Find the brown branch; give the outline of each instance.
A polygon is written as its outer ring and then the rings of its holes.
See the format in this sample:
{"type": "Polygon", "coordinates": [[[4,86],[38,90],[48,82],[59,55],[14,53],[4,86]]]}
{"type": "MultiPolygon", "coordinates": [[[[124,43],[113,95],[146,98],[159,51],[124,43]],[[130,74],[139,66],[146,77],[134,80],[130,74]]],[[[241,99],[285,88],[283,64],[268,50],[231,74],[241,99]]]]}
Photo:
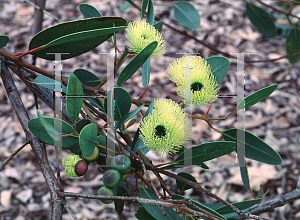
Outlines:
{"type": "Polygon", "coordinates": [[[37,9],[41,11],[43,11],[43,13],[44,13],[51,17],[58,22],[60,22],[60,20],[47,11],[37,5],[36,5],[31,2],[27,0],[22,0],[20,1],[25,2],[31,5],[37,9]]]}
{"type": "Polygon", "coordinates": [[[112,200],[125,201],[137,203],[153,205],[157,206],[166,207],[179,210],[179,211],[188,213],[196,217],[204,217],[215,220],[223,220],[223,219],[210,213],[207,214],[201,213],[198,211],[193,210],[185,206],[187,205],[191,205],[192,202],[191,202],[187,200],[164,200],[148,199],[139,197],[135,197],[113,196],[108,196],[92,195],[88,195],[79,193],[65,192],[61,192],[61,196],[66,197],[78,197],[90,199],[112,200]]]}
{"type": "MultiPolygon", "coordinates": [[[[234,58],[236,59],[238,57],[233,56],[228,53],[221,51],[218,49],[210,45],[209,45],[190,34],[189,34],[184,30],[180,30],[172,26],[171,25],[164,22],[163,21],[163,25],[164,25],[176,32],[181,34],[189,38],[194,40],[198,43],[199,43],[204,46],[210,49],[211,50],[224,55],[224,56],[234,58]]],[[[126,0],[136,8],[141,11],[140,7],[135,4],[135,3],[130,0],[126,0]]],[[[155,20],[160,21],[162,21],[156,16],[155,15],[155,20]]],[[[145,14],[147,14],[146,12],[145,14]]]]}
{"type": "Polygon", "coordinates": [[[29,142],[27,139],[26,143],[25,143],[20,147],[12,154],[7,158],[5,162],[1,165],[0,170],[1,171],[9,162],[12,158],[26,146],[29,142]]]}
{"type": "MultiPolygon", "coordinates": [[[[148,181],[150,182],[155,193],[158,199],[161,200],[161,197],[155,186],[148,173],[146,169],[146,167],[144,161],[140,156],[141,155],[138,155],[134,152],[128,147],[125,145],[122,146],[137,159],[141,164],[143,170],[146,176],[148,181]]],[[[162,206],[162,212],[165,217],[166,214],[164,210],[162,206]]]]}
{"type": "Polygon", "coordinates": [[[210,192],[203,187],[198,183],[193,182],[182,177],[174,174],[170,172],[166,171],[162,169],[157,168],[153,166],[146,166],[147,169],[160,173],[161,173],[173,178],[185,183],[191,186],[197,191],[201,193],[204,193],[214,198],[220,202],[224,204],[232,210],[241,216],[242,216],[246,218],[251,218],[261,220],[266,220],[266,219],[255,215],[243,212],[231,204],[214,194],[210,192]]]}
{"type": "Polygon", "coordinates": [[[282,206],[286,204],[296,200],[300,198],[300,177],[299,177],[296,189],[291,192],[277,197],[269,201],[264,203],[260,203],[255,206],[251,208],[250,207],[249,213],[254,214],[259,214],[264,212],[269,211],[277,207],[282,206]]]}
{"type": "MultiPolygon", "coordinates": [[[[53,93],[49,92],[49,90],[39,86],[25,82],[24,82],[29,89],[29,90],[35,94],[47,105],[54,111],[53,97],[53,93]]],[[[8,67],[18,76],[19,76],[16,65],[2,56],[1,55],[2,51],[8,54],[12,55],[12,52],[5,47],[2,47],[0,51],[0,58],[1,62],[5,63],[7,67],[8,67]]],[[[62,119],[72,125],[74,124],[74,120],[68,116],[66,109],[66,101],[64,98],[62,101],[62,119]]],[[[31,75],[31,74],[26,71],[28,70],[21,69],[21,70],[23,77],[27,79],[27,80],[34,81],[34,79],[31,75]]]]}
{"type": "MultiPolygon", "coordinates": [[[[183,31],[176,28],[164,22],[163,23],[163,24],[174,31],[183,35],[189,38],[194,40],[204,46],[210,49],[211,50],[224,55],[224,56],[232,58],[237,59],[237,57],[231,55],[222,51],[221,51],[214,47],[205,43],[194,36],[190,34],[188,34],[185,30],[183,31]]],[[[246,63],[250,63],[267,62],[271,62],[286,58],[288,58],[299,55],[300,53],[294,53],[296,54],[289,55],[285,55],[281,57],[275,59],[265,60],[252,61],[248,60],[242,60],[246,63]]],[[[136,8],[139,10],[140,10],[140,6],[139,8],[135,3],[130,0],[126,0],[130,3],[136,8]]],[[[297,2],[286,0],[281,0],[287,2],[292,2],[296,3],[297,2]]],[[[157,17],[155,17],[155,20],[159,21],[161,20],[157,17]]],[[[296,18],[300,19],[300,18],[291,14],[291,16],[296,17],[296,18]]],[[[286,12],[280,11],[281,12],[285,13],[286,12]]],[[[286,13],[288,13],[287,11],[286,13]]],[[[145,14],[147,14],[146,12],[145,14]]]]}
{"type": "Polygon", "coordinates": [[[284,11],[276,8],[270,5],[264,4],[266,3],[259,1],[261,0],[258,0],[256,1],[263,5],[274,10],[275,11],[282,13],[286,15],[294,17],[300,20],[300,17],[297,16],[292,14],[289,12],[284,11]]]}
{"type": "Polygon", "coordinates": [[[17,116],[22,126],[27,138],[30,142],[33,152],[43,174],[48,186],[50,190],[50,194],[52,198],[53,208],[51,219],[54,220],[60,220],[62,217],[64,198],[61,197],[59,193],[60,193],[61,189],[57,180],[54,175],[47,158],[45,155],[43,147],[39,139],[33,135],[29,129],[28,125],[29,117],[20,97],[20,95],[18,91],[10,73],[8,69],[2,61],[1,64],[1,76],[5,89],[17,116]]]}

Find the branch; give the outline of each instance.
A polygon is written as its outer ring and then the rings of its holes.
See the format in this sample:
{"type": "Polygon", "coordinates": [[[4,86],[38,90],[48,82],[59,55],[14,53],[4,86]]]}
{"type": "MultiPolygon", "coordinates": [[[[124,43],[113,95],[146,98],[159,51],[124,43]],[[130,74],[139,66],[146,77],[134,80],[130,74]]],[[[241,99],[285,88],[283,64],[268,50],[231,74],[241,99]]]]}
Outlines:
{"type": "Polygon", "coordinates": [[[264,4],[266,3],[259,1],[261,0],[257,0],[259,3],[269,8],[273,9],[273,10],[284,14],[290,16],[294,17],[300,20],[300,17],[297,16],[290,13],[276,8],[270,5],[264,4]]]}
{"type": "Polygon", "coordinates": [[[277,197],[267,202],[258,204],[255,206],[251,208],[250,207],[249,213],[255,214],[259,214],[273,209],[277,207],[285,205],[285,204],[293,201],[300,198],[300,176],[297,184],[297,188],[291,192],[277,197]]]}
{"type": "MultiPolygon", "coordinates": [[[[53,93],[48,91],[49,90],[39,86],[25,82],[24,82],[29,89],[29,90],[35,94],[45,103],[54,111],[53,98],[53,93]]],[[[66,109],[66,101],[67,100],[63,99],[62,104],[62,119],[72,125],[74,124],[74,120],[68,116],[66,109]]],[[[11,62],[6,59],[2,56],[0,54],[0,61],[3,63],[13,71],[20,78],[17,68],[14,63],[11,62]]],[[[21,70],[22,74],[24,78],[30,81],[33,81],[34,79],[31,74],[26,71],[22,69],[21,70]]],[[[5,47],[4,47],[0,49],[7,53],[12,54],[12,52],[5,47]]]]}
{"type": "Polygon", "coordinates": [[[60,20],[50,13],[42,8],[38,6],[27,0],[20,0],[21,2],[25,2],[29,4],[37,9],[42,11],[46,14],[51,17],[58,22],[60,22],[60,20]]]}
{"type": "Polygon", "coordinates": [[[1,165],[0,170],[1,171],[9,162],[14,156],[26,146],[29,142],[28,140],[20,147],[12,154],[7,158],[5,162],[1,165]]]}
{"type": "Polygon", "coordinates": [[[57,180],[55,177],[45,154],[45,149],[41,144],[40,140],[31,133],[28,126],[29,117],[20,97],[20,95],[18,91],[10,73],[8,69],[2,61],[1,64],[1,76],[5,89],[13,107],[20,122],[22,126],[27,138],[30,142],[33,152],[43,174],[48,186],[49,186],[50,192],[52,198],[53,206],[52,206],[54,214],[51,217],[52,220],[60,220],[62,217],[64,198],[61,197],[59,193],[60,193],[61,189],[57,180]]]}
{"type": "Polygon", "coordinates": [[[212,193],[207,190],[198,183],[193,182],[182,177],[174,174],[170,172],[158,168],[153,166],[146,166],[147,169],[160,173],[161,173],[173,178],[185,183],[191,186],[197,191],[201,193],[204,193],[214,198],[220,202],[224,204],[232,210],[241,216],[245,217],[246,218],[251,218],[261,220],[266,220],[266,219],[252,214],[243,212],[231,204],[212,193]]]}
{"type": "Polygon", "coordinates": [[[78,197],[90,199],[112,200],[126,201],[130,202],[160,206],[166,207],[179,210],[179,211],[188,213],[196,217],[204,217],[215,220],[223,220],[222,218],[215,216],[210,213],[206,214],[190,209],[191,208],[186,207],[186,205],[191,205],[192,202],[185,200],[169,200],[165,201],[153,199],[149,199],[138,197],[134,197],[114,196],[110,196],[90,195],[78,193],[66,192],[60,192],[61,196],[66,197],[78,197]]]}

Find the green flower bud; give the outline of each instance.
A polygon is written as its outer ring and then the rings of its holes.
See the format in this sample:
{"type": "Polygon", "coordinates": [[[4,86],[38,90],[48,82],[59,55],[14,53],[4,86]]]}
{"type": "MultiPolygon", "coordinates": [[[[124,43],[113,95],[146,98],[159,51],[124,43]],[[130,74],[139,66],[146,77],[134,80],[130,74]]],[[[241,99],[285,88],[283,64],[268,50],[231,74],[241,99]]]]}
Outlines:
{"type": "MultiPolygon", "coordinates": [[[[108,196],[113,196],[115,195],[112,189],[108,188],[104,186],[103,186],[97,191],[97,195],[108,196]]],[[[113,200],[106,200],[100,199],[101,202],[105,204],[108,204],[113,202],[113,200]]]]}
{"type": "Polygon", "coordinates": [[[103,175],[103,176],[102,180],[105,186],[109,188],[113,188],[118,186],[120,184],[122,177],[120,173],[116,170],[110,170],[106,171],[103,175]]]}
{"type": "Polygon", "coordinates": [[[125,155],[121,154],[123,155],[118,155],[112,159],[111,163],[111,167],[116,170],[120,172],[122,174],[123,174],[129,170],[131,165],[131,162],[129,157],[125,155]]]}

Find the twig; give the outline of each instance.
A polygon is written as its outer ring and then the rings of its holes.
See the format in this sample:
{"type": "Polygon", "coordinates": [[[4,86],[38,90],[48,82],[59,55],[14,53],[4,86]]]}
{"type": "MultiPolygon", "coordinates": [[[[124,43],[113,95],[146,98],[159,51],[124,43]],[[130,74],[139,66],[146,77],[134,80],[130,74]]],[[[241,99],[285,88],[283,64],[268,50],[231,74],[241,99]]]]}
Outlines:
{"type": "Polygon", "coordinates": [[[64,207],[67,211],[73,220],[77,220],[73,213],[72,212],[66,204],[64,204],[64,207]]]}
{"type": "Polygon", "coordinates": [[[29,4],[37,9],[42,11],[46,14],[51,17],[55,20],[60,23],[60,20],[47,11],[38,6],[31,2],[27,0],[19,0],[22,2],[28,3],[29,4]]]}
{"type": "MultiPolygon", "coordinates": [[[[134,152],[128,147],[126,145],[122,146],[130,153],[138,160],[139,160],[142,166],[142,168],[148,180],[151,184],[154,191],[158,199],[161,200],[161,195],[160,197],[159,193],[153,183],[153,181],[151,181],[151,179],[146,169],[145,164],[142,158],[134,152]]],[[[164,217],[166,214],[164,210],[162,206],[162,210],[164,217]]]]}
{"type": "Polygon", "coordinates": [[[183,182],[191,186],[196,190],[201,193],[204,193],[214,198],[220,202],[224,204],[232,210],[241,216],[245,217],[246,218],[251,218],[259,220],[266,220],[266,219],[255,215],[243,212],[231,204],[214,194],[210,192],[203,187],[198,183],[193,182],[182,177],[169,172],[155,167],[153,166],[146,166],[147,169],[160,173],[164,174],[168,176],[183,182]]]}
{"type": "Polygon", "coordinates": [[[276,8],[270,5],[264,4],[266,3],[259,1],[261,0],[258,0],[256,1],[263,5],[274,10],[275,11],[282,13],[286,15],[294,17],[300,20],[300,17],[297,16],[290,13],[276,8]]]}
{"type": "Polygon", "coordinates": [[[193,210],[185,206],[187,205],[191,205],[193,203],[187,200],[163,200],[149,199],[138,197],[134,197],[114,196],[108,196],[92,195],[88,195],[79,193],[65,192],[60,192],[61,196],[68,197],[78,197],[91,199],[112,200],[126,201],[131,202],[145,204],[171,208],[176,209],[182,212],[186,212],[196,217],[204,217],[215,220],[223,220],[223,219],[210,213],[208,214],[201,213],[198,211],[193,210]]]}
{"type": "MultiPolygon", "coordinates": [[[[54,111],[53,96],[53,95],[49,90],[39,86],[25,82],[26,86],[30,89],[29,90],[35,94],[45,103],[54,111]]],[[[5,57],[1,57],[1,51],[5,52],[7,54],[12,56],[12,52],[5,47],[2,47],[0,51],[0,58],[1,62],[5,63],[5,65],[9,67],[16,75],[20,77],[18,73],[18,71],[16,65],[9,60],[5,60],[9,58],[5,57]]],[[[66,101],[64,98],[62,101],[62,112],[63,120],[67,122],[71,125],[75,124],[74,123],[74,120],[68,116],[66,109],[66,101]]],[[[34,79],[28,71],[27,69],[22,69],[21,67],[21,70],[23,77],[29,80],[33,81],[34,79]]]]}
{"type": "Polygon", "coordinates": [[[57,180],[51,168],[47,158],[45,155],[44,150],[39,139],[33,135],[29,129],[28,124],[29,118],[16,86],[8,69],[2,61],[1,64],[1,73],[0,75],[6,91],[9,98],[17,116],[20,122],[25,133],[27,138],[30,142],[33,152],[43,174],[47,184],[49,187],[53,205],[52,209],[53,207],[51,219],[54,220],[59,220],[62,218],[62,214],[63,208],[62,203],[64,202],[64,198],[61,197],[59,193],[61,189],[57,180]]]}
{"type": "MultiPolygon", "coordinates": [[[[229,57],[236,59],[238,58],[234,56],[219,50],[216,48],[212,46],[205,43],[194,36],[190,34],[189,34],[185,31],[178,30],[178,29],[170,25],[163,22],[164,25],[178,33],[179,33],[189,38],[194,40],[198,43],[199,43],[208,48],[211,50],[224,55],[224,56],[229,57]]],[[[275,59],[265,60],[252,61],[248,60],[242,60],[246,63],[252,63],[265,62],[269,62],[276,61],[281,59],[288,58],[299,55],[300,53],[295,53],[297,54],[287,55],[275,59]]],[[[135,3],[130,0],[126,0],[130,3],[136,8],[139,10],[140,10],[140,6],[139,8],[135,3]]],[[[300,3],[298,2],[288,0],[280,0],[282,1],[296,3],[300,3]]],[[[159,21],[161,20],[157,17],[155,17],[155,20],[159,21]]],[[[147,14],[146,12],[145,14],[147,14]]]]}
{"type": "MultiPolygon", "coordinates": [[[[207,44],[204,42],[200,40],[194,36],[190,34],[188,34],[185,30],[183,31],[176,28],[164,22],[163,23],[164,25],[178,33],[179,33],[189,38],[194,40],[198,43],[199,43],[213,51],[217,52],[224,55],[224,56],[234,58],[236,59],[236,57],[227,53],[223,52],[212,46],[207,44]]],[[[141,10],[135,3],[130,0],[126,0],[130,3],[136,8],[139,10],[141,10]]],[[[155,20],[160,21],[160,19],[156,16],[155,15],[155,20]]],[[[146,12],[145,14],[147,14],[146,12]]]]}
{"type": "Polygon", "coordinates": [[[30,143],[30,142],[28,139],[22,146],[17,149],[14,153],[9,156],[1,166],[0,169],[0,171],[4,168],[15,155],[23,149],[26,145],[30,143]]]}
{"type": "Polygon", "coordinates": [[[259,214],[273,209],[277,207],[282,206],[286,204],[296,200],[300,198],[300,177],[299,177],[297,185],[297,188],[291,192],[277,197],[269,201],[264,203],[260,203],[255,206],[251,208],[250,207],[249,213],[254,214],[259,214]]]}

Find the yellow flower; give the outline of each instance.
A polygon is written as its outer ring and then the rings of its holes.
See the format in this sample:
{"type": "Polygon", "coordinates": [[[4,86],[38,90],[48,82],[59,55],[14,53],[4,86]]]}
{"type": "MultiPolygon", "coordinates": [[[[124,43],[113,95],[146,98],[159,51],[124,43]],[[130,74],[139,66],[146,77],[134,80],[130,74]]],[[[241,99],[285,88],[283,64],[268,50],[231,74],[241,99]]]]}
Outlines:
{"type": "Polygon", "coordinates": [[[141,21],[136,21],[129,23],[127,28],[125,31],[125,38],[128,43],[130,53],[131,52],[138,53],[142,50],[153,41],[157,41],[158,45],[154,51],[151,56],[154,60],[157,59],[158,56],[164,54],[163,50],[165,49],[165,42],[161,34],[158,30],[155,29],[155,27],[145,22],[141,21]]]}
{"type": "Polygon", "coordinates": [[[161,99],[156,101],[154,107],[154,112],[143,119],[140,124],[141,138],[146,145],[160,156],[164,153],[168,154],[172,153],[176,153],[179,149],[183,147],[186,142],[190,139],[191,123],[187,116],[183,111],[178,104],[171,100],[161,99]]]}
{"type": "Polygon", "coordinates": [[[188,77],[186,74],[190,74],[190,82],[191,100],[185,100],[188,104],[192,103],[196,107],[203,105],[212,103],[217,98],[217,94],[219,89],[214,75],[212,74],[210,65],[202,58],[198,56],[188,56],[177,59],[168,66],[167,72],[169,73],[169,77],[171,81],[175,82],[178,88],[178,95],[182,98],[189,97],[186,90],[186,85],[188,77]]]}

